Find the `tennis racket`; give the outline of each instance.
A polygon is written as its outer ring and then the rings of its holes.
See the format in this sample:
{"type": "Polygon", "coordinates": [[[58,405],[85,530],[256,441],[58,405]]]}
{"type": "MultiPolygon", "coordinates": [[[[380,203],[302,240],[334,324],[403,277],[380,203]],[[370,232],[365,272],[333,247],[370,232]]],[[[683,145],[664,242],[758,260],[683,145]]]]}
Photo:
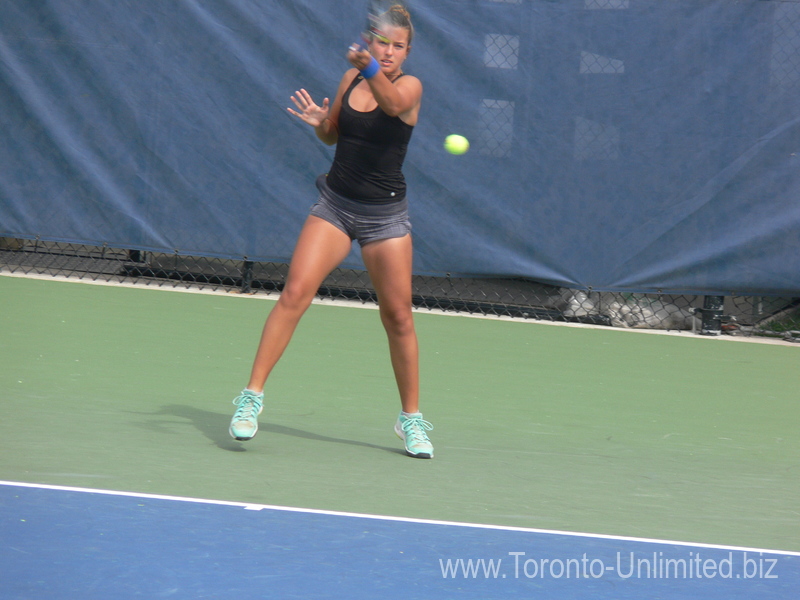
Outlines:
{"type": "Polygon", "coordinates": [[[389,43],[389,39],[384,35],[383,30],[387,23],[386,15],[394,4],[398,4],[397,0],[368,0],[367,5],[367,17],[366,26],[362,34],[363,40],[368,44],[374,36],[385,43],[389,43]]]}

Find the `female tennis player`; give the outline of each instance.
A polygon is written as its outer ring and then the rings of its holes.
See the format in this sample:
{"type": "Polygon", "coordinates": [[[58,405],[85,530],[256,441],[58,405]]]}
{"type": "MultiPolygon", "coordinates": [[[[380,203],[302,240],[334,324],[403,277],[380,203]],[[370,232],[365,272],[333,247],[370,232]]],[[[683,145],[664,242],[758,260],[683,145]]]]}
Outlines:
{"type": "Polygon", "coordinates": [[[395,424],[394,431],[404,442],[406,454],[419,458],[433,458],[433,448],[426,432],[434,427],[419,413],[419,384],[418,345],[411,308],[412,249],[405,183],[402,167],[410,137],[418,118],[423,88],[418,78],[403,73],[402,68],[412,45],[413,27],[407,10],[396,4],[384,16],[380,35],[372,35],[364,49],[356,43],[348,48],[347,59],[353,67],[343,75],[332,106],[326,97],[319,107],[304,88],[291,97],[296,108],[288,111],[315,129],[320,141],[337,147],[329,174],[318,177],[319,198],[303,226],[291,261],[285,287],[266,321],[247,386],[233,402],[237,407],[230,425],[230,436],[242,441],[251,439],[258,430],[257,418],[262,409],[264,384],[289,342],[302,315],[310,305],[324,279],[348,256],[353,239],[360,244],[362,257],[378,297],[380,317],[388,337],[391,362],[398,387],[402,409],[395,424]]]}

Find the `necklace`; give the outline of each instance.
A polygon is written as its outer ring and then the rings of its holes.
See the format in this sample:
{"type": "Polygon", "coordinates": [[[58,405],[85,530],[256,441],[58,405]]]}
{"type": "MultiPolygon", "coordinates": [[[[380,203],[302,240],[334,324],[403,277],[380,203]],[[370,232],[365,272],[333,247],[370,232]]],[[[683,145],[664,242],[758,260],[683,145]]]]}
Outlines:
{"type": "MultiPolygon", "coordinates": [[[[397,75],[391,79],[390,78],[390,83],[393,83],[402,76],[404,75],[404,74],[403,70],[399,71],[397,75]]],[[[359,81],[364,79],[363,75],[359,74],[357,78],[359,81]]]]}

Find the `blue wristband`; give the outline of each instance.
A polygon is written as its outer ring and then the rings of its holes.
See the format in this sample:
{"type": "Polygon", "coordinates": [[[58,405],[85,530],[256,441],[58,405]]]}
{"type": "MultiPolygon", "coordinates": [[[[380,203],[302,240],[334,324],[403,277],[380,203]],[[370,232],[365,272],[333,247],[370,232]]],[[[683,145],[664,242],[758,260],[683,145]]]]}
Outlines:
{"type": "Polygon", "coordinates": [[[370,79],[376,75],[380,70],[380,66],[375,57],[371,57],[371,61],[364,69],[360,71],[361,75],[366,79],[370,79]]]}

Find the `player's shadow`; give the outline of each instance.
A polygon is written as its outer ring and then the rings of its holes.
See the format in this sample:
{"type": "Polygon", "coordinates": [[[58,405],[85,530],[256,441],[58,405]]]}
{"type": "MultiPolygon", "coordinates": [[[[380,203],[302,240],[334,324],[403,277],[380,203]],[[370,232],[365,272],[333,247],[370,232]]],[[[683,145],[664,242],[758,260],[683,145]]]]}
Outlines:
{"type": "MultiPolygon", "coordinates": [[[[174,435],[174,425],[179,418],[182,422],[188,422],[219,448],[227,451],[238,452],[246,451],[245,443],[237,441],[231,438],[228,432],[230,416],[208,411],[185,405],[169,405],[154,413],[147,413],[162,418],[155,420],[150,420],[143,424],[147,428],[161,433],[174,435]]],[[[286,426],[268,423],[259,423],[259,435],[282,435],[329,443],[353,445],[394,453],[405,454],[402,449],[382,446],[365,442],[322,435],[286,426]]]]}

